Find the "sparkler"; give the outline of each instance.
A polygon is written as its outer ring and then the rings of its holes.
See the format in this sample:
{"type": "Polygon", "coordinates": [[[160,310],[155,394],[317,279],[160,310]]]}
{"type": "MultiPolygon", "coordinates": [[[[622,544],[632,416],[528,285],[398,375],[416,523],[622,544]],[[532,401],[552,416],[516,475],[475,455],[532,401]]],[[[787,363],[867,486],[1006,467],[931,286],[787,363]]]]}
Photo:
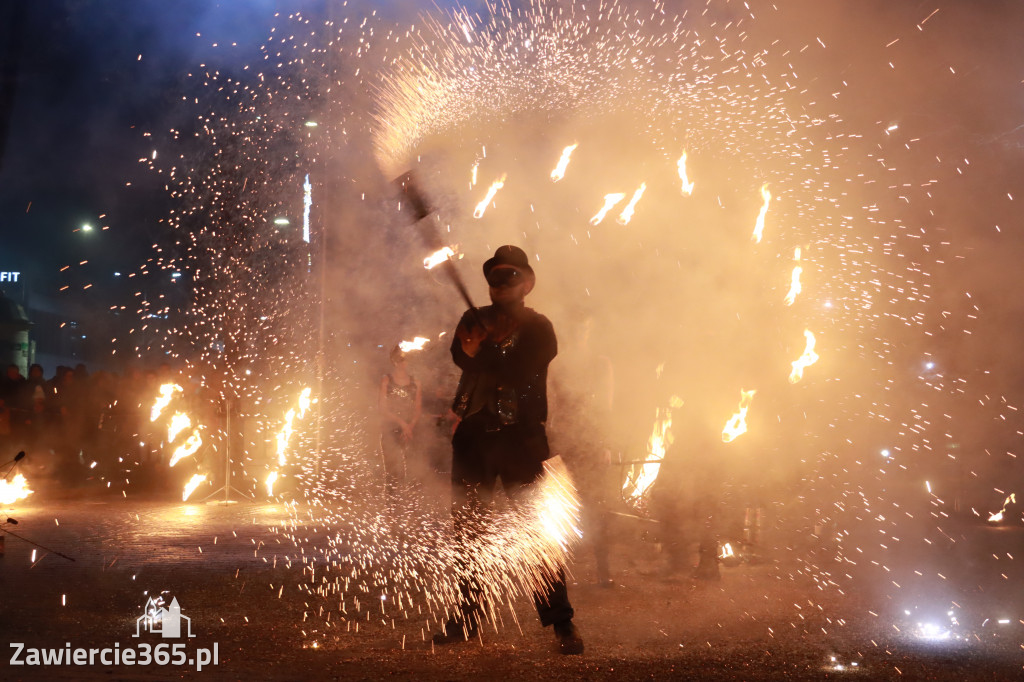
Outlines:
{"type": "Polygon", "coordinates": [[[728,420],[722,432],[722,441],[728,444],[747,431],[746,416],[750,405],[757,390],[752,390],[748,391],[741,389],[741,399],[738,407],[738,411],[728,420]]]}
{"type": "Polygon", "coordinates": [[[801,357],[791,363],[792,369],[788,379],[790,384],[796,384],[802,379],[805,368],[817,362],[820,357],[814,352],[815,344],[815,338],[812,332],[805,330],[804,334],[806,342],[805,348],[801,357]]]}
{"type": "Polygon", "coordinates": [[[597,225],[601,223],[608,212],[620,201],[625,197],[625,193],[613,193],[605,195],[603,207],[590,220],[590,224],[597,225]]]}
{"type": "Polygon", "coordinates": [[[578,145],[575,143],[564,148],[562,152],[556,168],[552,170],[550,176],[552,181],[557,182],[563,178],[571,157],[571,155],[578,145]]]}
{"type": "Polygon", "coordinates": [[[681,181],[681,190],[683,194],[688,196],[692,195],[694,188],[694,183],[689,181],[686,167],[687,153],[684,151],[677,162],[678,174],[681,181]]]}
{"type": "Polygon", "coordinates": [[[764,202],[760,210],[755,226],[753,234],[753,238],[756,243],[761,243],[765,223],[765,219],[772,196],[767,187],[767,183],[761,186],[761,195],[764,202]]]}
{"type": "Polygon", "coordinates": [[[633,215],[635,207],[646,190],[646,183],[641,183],[640,187],[635,191],[630,201],[620,214],[617,220],[620,224],[625,225],[629,223],[633,215]]]}
{"type": "Polygon", "coordinates": [[[483,217],[489,205],[498,191],[503,188],[507,175],[502,175],[499,179],[493,182],[487,192],[483,200],[478,203],[473,213],[474,218],[479,219],[483,217]]]}

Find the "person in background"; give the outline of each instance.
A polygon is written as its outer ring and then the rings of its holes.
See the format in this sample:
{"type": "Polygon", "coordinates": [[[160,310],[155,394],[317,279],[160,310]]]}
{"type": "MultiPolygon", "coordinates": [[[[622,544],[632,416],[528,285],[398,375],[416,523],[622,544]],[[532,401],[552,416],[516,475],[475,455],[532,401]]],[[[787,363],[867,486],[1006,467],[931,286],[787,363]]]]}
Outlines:
{"type": "Polygon", "coordinates": [[[397,344],[391,351],[389,357],[393,370],[382,377],[378,397],[378,406],[380,414],[381,434],[380,440],[385,474],[385,487],[390,496],[407,478],[407,462],[417,423],[421,415],[422,405],[421,387],[419,381],[408,372],[406,355],[397,344]]]}

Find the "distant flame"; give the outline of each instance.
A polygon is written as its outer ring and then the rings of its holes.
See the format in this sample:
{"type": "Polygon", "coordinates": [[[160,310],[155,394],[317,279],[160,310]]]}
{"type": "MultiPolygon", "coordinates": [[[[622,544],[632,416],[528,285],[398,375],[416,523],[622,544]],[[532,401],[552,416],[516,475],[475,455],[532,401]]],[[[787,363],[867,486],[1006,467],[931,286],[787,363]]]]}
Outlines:
{"type": "Polygon", "coordinates": [[[795,301],[797,296],[801,293],[802,289],[801,281],[802,267],[799,265],[801,256],[801,249],[797,247],[794,254],[794,261],[798,264],[793,267],[791,278],[791,286],[785,298],[785,302],[787,306],[792,306],[795,301]]]}
{"type": "Polygon", "coordinates": [[[151,410],[151,422],[156,420],[171,401],[175,393],[181,393],[183,390],[181,386],[171,383],[160,385],[160,394],[154,403],[151,410]]]}
{"type": "Polygon", "coordinates": [[[633,215],[635,207],[646,190],[646,183],[641,183],[640,187],[635,191],[630,201],[620,214],[618,218],[618,223],[625,225],[629,223],[633,215]]]}
{"type": "Polygon", "coordinates": [[[206,475],[200,474],[195,474],[185,486],[184,488],[182,497],[183,501],[187,501],[190,496],[200,484],[206,480],[206,475]]]}
{"type": "Polygon", "coordinates": [[[724,559],[734,557],[735,553],[730,543],[726,543],[721,546],[720,558],[724,559]]]}
{"type": "Polygon", "coordinates": [[[398,344],[401,351],[405,353],[422,350],[429,341],[429,338],[417,336],[411,341],[403,341],[398,344]]]}
{"type": "Polygon", "coordinates": [[[0,504],[11,504],[18,500],[22,499],[35,492],[28,488],[27,480],[21,473],[15,475],[10,482],[0,477],[0,504]]]}
{"type": "Polygon", "coordinates": [[[450,247],[446,246],[436,251],[426,258],[424,260],[424,267],[429,270],[454,257],[456,252],[450,247]]]}
{"type": "Polygon", "coordinates": [[[613,193],[605,195],[604,200],[604,204],[600,211],[589,220],[592,225],[598,225],[604,218],[609,211],[620,201],[625,197],[625,193],[613,193]]]}
{"type": "Polygon", "coordinates": [[[174,466],[182,459],[194,455],[203,444],[202,439],[198,430],[193,430],[186,442],[175,449],[169,462],[170,467],[174,466]]]}
{"type": "Polygon", "coordinates": [[[557,182],[563,178],[567,167],[569,163],[571,155],[578,145],[575,143],[564,148],[556,168],[550,174],[552,181],[557,182]]]}
{"type": "Polygon", "coordinates": [[[793,384],[797,383],[802,379],[804,369],[818,361],[819,357],[814,350],[816,341],[814,335],[809,330],[805,330],[804,334],[806,341],[805,350],[799,359],[791,363],[792,369],[789,379],[789,383],[793,384]]]}
{"type": "Polygon", "coordinates": [[[761,195],[764,201],[758,216],[753,234],[753,238],[756,243],[760,243],[762,239],[762,235],[764,228],[766,214],[772,197],[771,193],[767,190],[767,183],[761,186],[761,195]]]}
{"type": "Polygon", "coordinates": [[[474,218],[482,218],[490,203],[496,194],[504,185],[507,175],[502,175],[499,179],[493,182],[483,200],[477,204],[473,214],[474,218]]]}
{"type": "Polygon", "coordinates": [[[722,441],[728,444],[747,431],[746,416],[750,405],[757,390],[746,391],[741,389],[741,399],[737,410],[726,424],[722,432],[722,441]]]}
{"type": "Polygon", "coordinates": [[[689,181],[686,168],[686,163],[687,155],[685,150],[677,163],[679,176],[682,184],[682,193],[688,196],[692,194],[694,187],[694,183],[689,181]]]}

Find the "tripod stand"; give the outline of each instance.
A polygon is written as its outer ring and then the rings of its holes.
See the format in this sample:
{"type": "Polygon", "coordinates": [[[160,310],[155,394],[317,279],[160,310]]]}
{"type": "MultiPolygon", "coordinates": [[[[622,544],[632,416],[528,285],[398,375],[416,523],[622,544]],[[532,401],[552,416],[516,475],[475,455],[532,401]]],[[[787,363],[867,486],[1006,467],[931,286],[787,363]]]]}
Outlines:
{"type": "Polygon", "coordinates": [[[230,498],[233,491],[237,496],[246,500],[252,500],[252,497],[241,491],[231,485],[232,474],[231,465],[231,459],[233,435],[232,428],[232,402],[230,398],[225,400],[225,432],[224,465],[225,478],[223,486],[206,497],[203,501],[208,501],[223,493],[223,500],[219,500],[221,504],[232,504],[238,501],[230,498]]]}

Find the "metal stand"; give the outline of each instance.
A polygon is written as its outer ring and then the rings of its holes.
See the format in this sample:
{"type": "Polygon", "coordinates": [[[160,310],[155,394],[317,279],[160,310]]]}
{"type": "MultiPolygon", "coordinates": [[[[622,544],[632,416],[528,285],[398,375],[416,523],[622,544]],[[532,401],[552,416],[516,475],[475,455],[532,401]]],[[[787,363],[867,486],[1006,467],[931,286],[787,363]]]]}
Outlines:
{"type": "Polygon", "coordinates": [[[246,500],[252,500],[253,498],[245,493],[235,488],[231,485],[232,472],[231,471],[231,457],[233,434],[231,428],[232,403],[230,399],[225,401],[225,433],[224,464],[225,476],[224,485],[202,500],[205,502],[212,498],[223,493],[223,500],[218,501],[222,504],[232,504],[238,501],[230,499],[232,491],[238,496],[246,500]]]}

